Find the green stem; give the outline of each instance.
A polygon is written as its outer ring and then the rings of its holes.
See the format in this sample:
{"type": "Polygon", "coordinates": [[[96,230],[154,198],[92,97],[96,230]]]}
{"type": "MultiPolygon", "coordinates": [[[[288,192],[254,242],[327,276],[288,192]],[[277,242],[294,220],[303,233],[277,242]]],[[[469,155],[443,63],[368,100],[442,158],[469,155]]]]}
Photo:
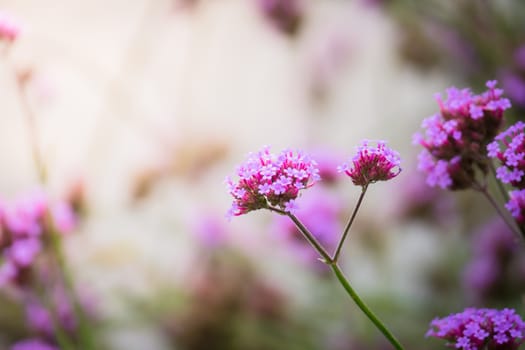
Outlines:
{"type": "Polygon", "coordinates": [[[517,228],[513,221],[504,213],[491,194],[490,194],[485,186],[482,187],[477,188],[477,190],[483,194],[494,208],[498,214],[504,221],[507,225],[515,234],[523,239],[522,242],[524,242],[525,238],[525,231],[520,227],[517,228]]]}
{"type": "Polygon", "coordinates": [[[334,272],[338,279],[341,284],[347,293],[353,300],[357,305],[390,342],[396,350],[404,350],[403,346],[399,342],[396,338],[387,328],[384,324],[369,308],[361,299],[351,286],[350,284],[337,264],[338,263],[333,262],[330,266],[334,272]]]}
{"type": "Polygon", "coordinates": [[[337,263],[342,247],[355,218],[360,207],[363,199],[366,193],[368,186],[369,185],[362,186],[362,190],[356,205],[352,214],[345,228],[341,238],[339,242],[333,258],[332,257],[333,262],[337,263]]]}
{"type": "MultiPolygon", "coordinates": [[[[348,294],[358,306],[391,343],[397,350],[404,350],[400,343],[386,327],[360,298],[356,292],[352,288],[337,264],[328,254],[326,251],[305,226],[292,214],[281,209],[272,207],[267,207],[272,211],[276,212],[282,215],[287,215],[294,223],[308,241],[318,252],[334,272],[343,287],[348,294]]],[[[358,206],[354,213],[357,212],[358,206]]],[[[366,188],[362,191],[365,192],[366,188]]]]}
{"type": "Polygon", "coordinates": [[[325,263],[329,264],[333,262],[330,256],[314,236],[300,221],[300,220],[291,213],[290,213],[278,208],[269,206],[268,209],[275,212],[279,213],[279,214],[288,216],[294,223],[299,230],[307,240],[317,251],[322,257],[325,263]]]}
{"type": "Polygon", "coordinates": [[[505,189],[502,183],[497,179],[497,175],[496,170],[492,161],[489,161],[488,164],[490,170],[493,176],[499,190],[505,202],[507,202],[509,201],[509,197],[508,193],[505,189]]]}
{"type": "MultiPolygon", "coordinates": [[[[79,333],[83,349],[95,349],[91,334],[91,330],[87,324],[86,317],[84,310],[77,298],[74,288],[74,284],[70,273],[66,266],[59,234],[54,228],[52,228],[50,233],[53,252],[57,262],[58,268],[65,284],[65,290],[70,303],[72,304],[75,318],[78,321],[79,333]]],[[[51,223],[49,227],[52,227],[51,223]]]]}

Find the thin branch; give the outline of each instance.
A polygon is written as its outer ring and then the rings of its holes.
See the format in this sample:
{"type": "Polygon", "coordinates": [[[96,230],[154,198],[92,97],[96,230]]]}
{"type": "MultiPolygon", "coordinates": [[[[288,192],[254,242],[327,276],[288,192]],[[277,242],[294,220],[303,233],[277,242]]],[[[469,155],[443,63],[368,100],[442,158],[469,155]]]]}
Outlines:
{"type": "Polygon", "coordinates": [[[307,240],[317,251],[322,257],[325,263],[330,264],[333,262],[330,256],[309,230],[302,224],[298,218],[291,213],[285,211],[281,209],[269,206],[268,209],[275,212],[279,213],[279,214],[288,216],[294,223],[299,230],[307,240]]]}
{"type": "Polygon", "coordinates": [[[362,187],[362,190],[356,205],[352,214],[347,224],[339,242],[333,258],[331,259],[335,262],[337,262],[343,245],[346,238],[355,218],[360,207],[363,199],[366,193],[368,186],[368,185],[362,187]]]}

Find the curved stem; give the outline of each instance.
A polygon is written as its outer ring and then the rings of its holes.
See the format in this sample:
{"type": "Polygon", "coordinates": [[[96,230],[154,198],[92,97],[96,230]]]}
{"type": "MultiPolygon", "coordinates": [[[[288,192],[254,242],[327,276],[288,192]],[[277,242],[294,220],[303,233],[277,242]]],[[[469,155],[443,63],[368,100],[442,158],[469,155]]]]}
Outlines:
{"type": "Polygon", "coordinates": [[[488,161],[490,162],[487,162],[490,170],[493,176],[499,190],[505,202],[508,202],[509,198],[508,192],[505,189],[502,183],[498,180],[496,170],[492,161],[488,161]]]}
{"type": "Polygon", "coordinates": [[[395,349],[400,350],[404,350],[403,346],[400,343],[396,338],[387,328],[384,324],[370,309],[361,299],[351,286],[350,284],[337,264],[338,263],[333,262],[330,266],[334,272],[338,279],[341,284],[347,293],[370,320],[382,333],[389,341],[395,349]]]}
{"type": "Polygon", "coordinates": [[[27,123],[27,127],[33,161],[35,165],[40,183],[45,184],[47,180],[47,173],[44,160],[40,151],[38,135],[35,116],[30,106],[25,93],[25,85],[17,75],[17,74],[13,67],[13,72],[21,107],[27,123]]]}
{"type": "MultiPolygon", "coordinates": [[[[299,219],[292,214],[279,208],[268,206],[268,209],[282,215],[287,215],[294,223],[308,241],[317,251],[334,272],[344,289],[357,305],[390,342],[397,350],[405,350],[395,337],[379,319],[367,306],[353,289],[339,267],[336,261],[331,258],[326,251],[305,226],[301,223],[299,219]]],[[[348,232],[350,226],[358,210],[367,187],[364,187],[362,193],[355,210],[345,232],[348,232]]]]}
{"type": "Polygon", "coordinates": [[[335,262],[337,262],[343,245],[346,238],[348,234],[349,230],[352,225],[354,220],[361,205],[363,199],[366,193],[368,186],[369,185],[362,186],[362,190],[356,205],[352,214],[345,228],[341,238],[339,242],[333,258],[331,259],[335,262]]]}

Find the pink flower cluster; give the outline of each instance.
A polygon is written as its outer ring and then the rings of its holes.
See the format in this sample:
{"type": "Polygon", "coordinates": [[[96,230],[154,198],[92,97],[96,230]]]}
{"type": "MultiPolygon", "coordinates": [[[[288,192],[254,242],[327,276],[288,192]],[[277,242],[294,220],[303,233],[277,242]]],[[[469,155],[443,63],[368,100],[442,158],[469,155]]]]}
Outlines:
{"type": "Polygon", "coordinates": [[[37,256],[44,248],[46,241],[45,237],[51,223],[60,233],[68,233],[76,226],[76,217],[71,207],[65,203],[61,203],[51,206],[49,200],[40,190],[19,198],[11,203],[0,203],[0,251],[4,257],[3,262],[0,266],[0,286],[10,282],[22,284],[37,256]]]}
{"type": "Polygon", "coordinates": [[[387,147],[385,141],[378,141],[376,146],[370,146],[368,140],[364,140],[361,145],[357,149],[357,153],[349,162],[344,164],[337,169],[347,174],[352,180],[355,185],[361,186],[365,186],[378,181],[385,181],[393,178],[401,172],[400,163],[400,157],[398,153],[387,147]]]}
{"type": "Polygon", "coordinates": [[[476,169],[486,173],[486,145],[493,140],[502,124],[504,111],[511,106],[510,101],[502,96],[503,90],[496,88],[496,81],[488,81],[486,85],[488,90],[478,95],[473,94],[469,89],[458,89],[454,87],[447,89],[447,99],[443,99],[439,94],[436,98],[440,108],[440,112],[424,120],[421,127],[426,130],[424,134],[418,133],[414,134],[414,143],[424,147],[419,157],[419,169],[427,174],[427,183],[431,186],[437,186],[453,190],[465,189],[471,187],[473,183],[476,169]]]}
{"type": "Polygon", "coordinates": [[[8,42],[12,42],[16,40],[21,30],[21,24],[15,19],[10,15],[4,12],[0,12],[0,40],[4,40],[8,42]]]}
{"type": "Polygon", "coordinates": [[[495,309],[483,309],[467,308],[463,312],[451,315],[441,319],[434,319],[431,323],[431,327],[425,336],[428,336],[444,339],[450,341],[449,345],[457,349],[470,350],[488,349],[497,350],[513,350],[518,348],[523,341],[525,334],[525,324],[519,315],[516,314],[514,310],[510,309],[497,310],[495,309]]]}
{"type": "Polygon", "coordinates": [[[229,178],[225,179],[229,190],[234,199],[232,206],[228,213],[229,217],[242,215],[254,210],[266,208],[270,205],[292,213],[297,208],[295,202],[300,190],[310,187],[320,179],[316,162],[305,154],[299,151],[285,150],[277,155],[271,153],[269,147],[265,147],[259,152],[250,154],[248,158],[236,171],[240,181],[236,182],[229,178]]]}

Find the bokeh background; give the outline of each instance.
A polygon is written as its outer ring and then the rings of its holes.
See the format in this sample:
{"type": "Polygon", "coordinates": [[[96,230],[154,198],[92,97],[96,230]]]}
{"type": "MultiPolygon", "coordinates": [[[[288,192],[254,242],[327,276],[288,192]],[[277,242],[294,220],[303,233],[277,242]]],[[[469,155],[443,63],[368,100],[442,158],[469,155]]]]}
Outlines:
{"type": "MultiPolygon", "coordinates": [[[[498,243],[490,234],[502,230],[489,206],[472,193],[453,193],[430,189],[416,170],[418,148],[411,143],[423,119],[439,110],[432,96],[452,85],[482,91],[485,80],[498,79],[514,105],[508,120],[522,116],[525,105],[525,7],[522,1],[297,0],[115,0],[67,1],[1,0],[0,8],[19,20],[24,29],[0,60],[0,197],[6,200],[40,186],[31,149],[36,142],[47,171],[46,191],[56,198],[77,194],[84,208],[78,229],[66,238],[66,255],[77,285],[91,298],[98,325],[97,336],[107,349],[328,349],[389,349],[389,345],[353,304],[288,223],[263,210],[228,221],[223,217],[231,203],[223,182],[248,153],[270,144],[275,152],[288,146],[311,152],[325,171],[326,180],[300,197],[303,211],[328,246],[333,245],[360,192],[334,168],[347,159],[362,139],[385,140],[402,155],[403,171],[395,180],[371,186],[344,250],[343,266],[352,284],[408,348],[440,348],[444,344],[424,337],[431,319],[472,306],[515,306],[520,313],[525,269],[523,257],[512,249],[495,252],[490,264],[483,260],[498,243]],[[28,123],[26,107],[33,113],[33,124],[28,123]],[[484,239],[485,248],[475,248],[484,239]]],[[[6,294],[0,307],[0,349],[31,331],[24,326],[23,314],[6,294]]]]}

